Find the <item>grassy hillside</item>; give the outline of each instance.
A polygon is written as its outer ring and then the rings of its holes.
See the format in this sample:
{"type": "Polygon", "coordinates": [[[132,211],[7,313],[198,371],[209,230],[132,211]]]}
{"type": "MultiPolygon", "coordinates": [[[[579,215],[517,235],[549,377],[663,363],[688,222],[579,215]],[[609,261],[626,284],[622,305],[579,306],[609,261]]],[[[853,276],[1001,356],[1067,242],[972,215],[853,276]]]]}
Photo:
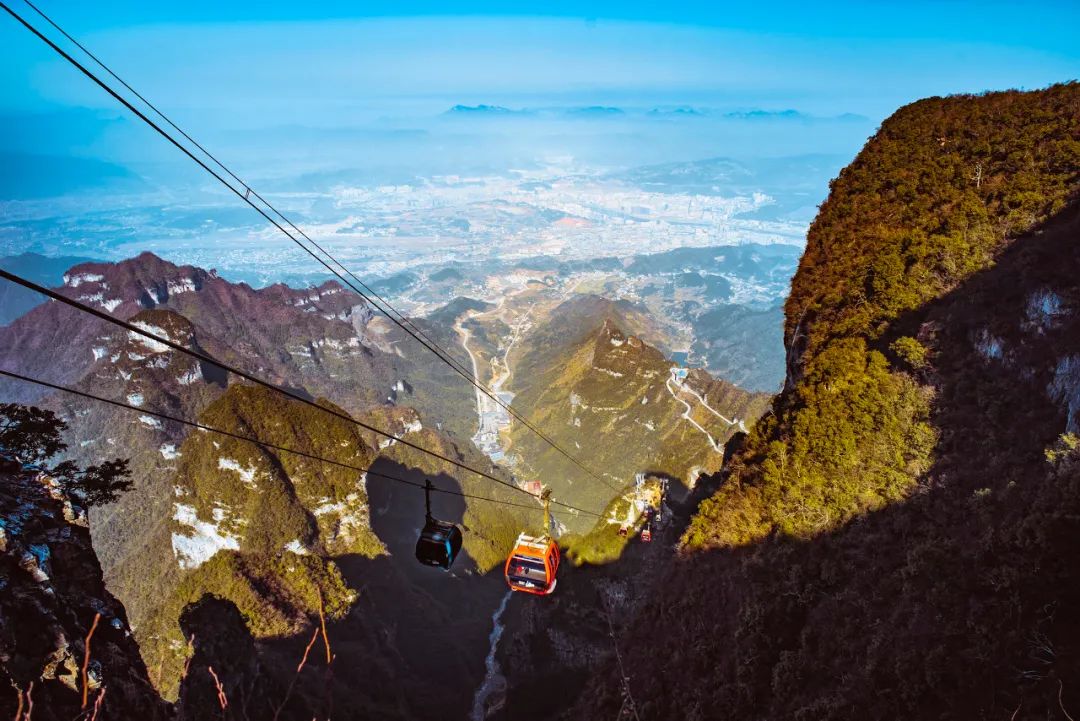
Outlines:
{"type": "MultiPolygon", "coordinates": [[[[131,555],[123,562],[120,574],[130,582],[127,604],[138,626],[140,644],[150,667],[159,669],[155,681],[165,690],[175,689],[185,656],[177,622],[183,607],[210,592],[236,603],[256,638],[294,634],[307,625],[318,607],[320,592],[324,595],[331,618],[342,616],[355,598],[331,558],[349,553],[371,558],[385,551],[369,524],[367,494],[361,475],[352,471],[212,433],[194,432],[179,447],[179,464],[170,484],[174,490],[171,519],[156,527],[155,548],[164,543],[172,552],[131,555]]],[[[356,426],[260,387],[233,386],[201,414],[200,423],[363,468],[375,457],[356,426]]]]}
{"type": "Polygon", "coordinates": [[[911,375],[910,349],[920,350],[896,330],[896,320],[955,289],[961,282],[989,266],[1010,241],[1048,221],[1076,193],[1080,163],[1080,85],[1070,84],[1035,93],[1008,92],[977,97],[935,98],[900,109],[832,185],[832,192],[810,230],[807,247],[786,306],[786,343],[789,350],[789,382],[773,416],[755,430],[730,487],[705,508],[688,537],[689,545],[737,545],[764,537],[774,528],[796,536],[837,527],[855,516],[906,496],[929,470],[938,431],[929,419],[935,388],[911,375]]]}
{"type": "MultiPolygon", "coordinates": [[[[637,336],[625,334],[615,319],[637,324],[635,316],[616,304],[595,305],[600,314],[577,317],[572,329],[563,327],[569,320],[561,311],[522,340],[519,364],[515,364],[515,407],[570,453],[580,458],[616,490],[592,478],[519,424],[512,426],[510,452],[519,459],[518,476],[539,479],[552,488],[556,496],[591,510],[603,508],[640,473],[656,473],[691,483],[699,472],[716,472],[723,457],[723,443],[738,429],[737,418],[752,421],[764,410],[768,397],[747,392],[695,370],[682,389],[672,380],[671,371],[675,364],[637,336]],[[700,395],[716,412],[709,411],[693,393],[700,395]],[[694,424],[683,418],[688,411],[694,424]]],[[[593,525],[591,519],[559,519],[575,530],[584,531],[593,525]]]]}
{"type": "MultiPolygon", "coordinates": [[[[836,181],[815,223],[786,308],[788,385],[729,466],[721,489],[701,507],[682,539],[682,558],[623,639],[642,718],[1065,718],[1079,707],[1080,583],[1074,565],[1080,514],[1080,464],[1073,435],[1080,384],[1080,294],[1076,281],[1080,268],[1080,86],[1074,83],[1037,91],[928,99],[898,110],[836,181]]],[[[616,713],[621,703],[612,674],[595,682],[577,711],[595,717],[616,713]]]]}

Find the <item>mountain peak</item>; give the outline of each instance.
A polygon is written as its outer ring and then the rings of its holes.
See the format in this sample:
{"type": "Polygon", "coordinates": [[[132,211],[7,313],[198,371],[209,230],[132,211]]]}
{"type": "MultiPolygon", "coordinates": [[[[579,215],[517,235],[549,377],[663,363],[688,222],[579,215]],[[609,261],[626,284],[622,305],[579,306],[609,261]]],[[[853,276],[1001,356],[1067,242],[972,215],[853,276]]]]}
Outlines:
{"type": "Polygon", "coordinates": [[[102,307],[108,312],[128,318],[143,309],[156,307],[165,303],[173,296],[198,291],[214,277],[213,273],[189,265],[179,266],[150,252],[144,252],[136,257],[118,262],[92,262],[75,265],[64,274],[61,292],[82,302],[102,307]]]}
{"type": "Polygon", "coordinates": [[[602,347],[606,345],[617,348],[624,346],[637,350],[644,348],[647,346],[639,337],[632,335],[628,335],[610,318],[606,318],[598,333],[598,345],[602,347]]]}

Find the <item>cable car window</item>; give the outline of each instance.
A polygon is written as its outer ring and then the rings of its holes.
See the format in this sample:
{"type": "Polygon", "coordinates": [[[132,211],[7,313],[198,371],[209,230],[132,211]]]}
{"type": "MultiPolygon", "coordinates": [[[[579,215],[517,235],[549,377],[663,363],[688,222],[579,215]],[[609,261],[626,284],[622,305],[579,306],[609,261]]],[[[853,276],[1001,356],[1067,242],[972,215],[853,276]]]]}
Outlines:
{"type": "Polygon", "coordinates": [[[542,584],[546,584],[547,580],[547,570],[544,563],[540,560],[527,558],[519,555],[514,555],[510,563],[509,574],[511,580],[542,584]]]}

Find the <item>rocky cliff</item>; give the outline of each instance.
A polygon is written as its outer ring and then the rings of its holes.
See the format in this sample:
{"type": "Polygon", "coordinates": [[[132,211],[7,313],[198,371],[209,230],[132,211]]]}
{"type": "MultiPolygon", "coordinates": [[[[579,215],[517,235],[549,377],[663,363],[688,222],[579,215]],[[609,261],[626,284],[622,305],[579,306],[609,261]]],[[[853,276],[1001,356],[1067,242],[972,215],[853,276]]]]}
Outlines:
{"type": "MultiPolygon", "coordinates": [[[[1080,515],[1080,475],[1075,428],[1080,256],[1080,86],[1074,83],[1028,93],[1012,92],[922,100],[895,113],[836,181],[812,228],[786,310],[787,387],[726,468],[722,487],[700,509],[683,536],[679,557],[638,616],[620,637],[635,710],[641,719],[1072,718],[1080,704],[1079,577],[1072,562],[1080,515]]],[[[618,670],[593,678],[568,718],[614,717],[627,703],[618,670]]]]}
{"type": "Polygon", "coordinates": [[[18,709],[40,721],[67,721],[80,715],[85,687],[89,709],[99,705],[99,718],[169,719],[171,711],[154,690],[132,634],[125,609],[107,589],[92,544],[84,512],[63,499],[46,475],[0,457],[0,714],[16,719],[18,709]]]}

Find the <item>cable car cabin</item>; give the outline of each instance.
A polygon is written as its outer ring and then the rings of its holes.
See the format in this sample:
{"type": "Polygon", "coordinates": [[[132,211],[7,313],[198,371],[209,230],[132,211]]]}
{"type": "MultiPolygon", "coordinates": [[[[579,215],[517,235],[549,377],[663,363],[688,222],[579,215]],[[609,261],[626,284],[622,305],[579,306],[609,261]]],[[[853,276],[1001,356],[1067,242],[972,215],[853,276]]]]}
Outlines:
{"type": "Polygon", "coordinates": [[[642,542],[650,543],[652,539],[651,525],[646,525],[642,530],[640,536],[642,542]]]}
{"type": "Polygon", "coordinates": [[[522,533],[518,538],[505,566],[506,579],[511,590],[541,595],[547,595],[553,592],[556,585],[556,574],[561,560],[557,545],[547,536],[535,537],[522,533]]]}
{"type": "Polygon", "coordinates": [[[460,529],[454,524],[429,517],[417,541],[415,553],[417,560],[426,565],[439,567],[445,570],[449,570],[461,548],[463,539],[460,529]]]}

